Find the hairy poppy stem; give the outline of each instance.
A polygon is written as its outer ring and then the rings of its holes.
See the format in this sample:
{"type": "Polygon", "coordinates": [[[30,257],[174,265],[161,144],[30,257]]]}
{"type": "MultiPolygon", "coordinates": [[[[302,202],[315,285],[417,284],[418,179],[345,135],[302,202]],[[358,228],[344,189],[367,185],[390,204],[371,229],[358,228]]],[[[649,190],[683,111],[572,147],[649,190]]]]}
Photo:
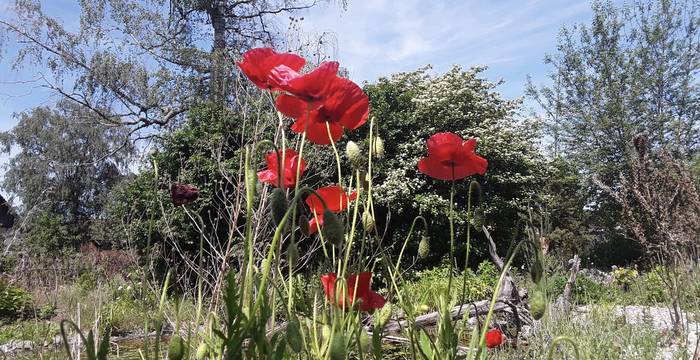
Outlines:
{"type": "MultiPolygon", "coordinates": [[[[452,285],[453,276],[454,268],[454,205],[455,185],[455,181],[453,178],[451,185],[450,198],[449,211],[450,233],[450,242],[449,265],[449,271],[448,286],[446,290],[446,298],[451,299],[450,293],[452,285]]],[[[453,172],[454,174],[454,167],[453,172]]]]}
{"type": "Polygon", "coordinates": [[[547,360],[551,360],[553,358],[554,350],[555,349],[557,344],[561,342],[567,342],[573,347],[576,360],[580,359],[580,354],[579,349],[577,344],[572,338],[565,336],[559,336],[552,341],[549,348],[548,353],[547,360]]]}

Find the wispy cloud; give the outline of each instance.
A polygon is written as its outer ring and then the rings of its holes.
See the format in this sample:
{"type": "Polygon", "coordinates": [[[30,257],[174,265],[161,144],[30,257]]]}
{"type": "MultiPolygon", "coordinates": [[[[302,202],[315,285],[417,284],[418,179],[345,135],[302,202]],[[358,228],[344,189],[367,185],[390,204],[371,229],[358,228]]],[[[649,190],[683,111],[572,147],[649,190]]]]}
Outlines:
{"type": "Polygon", "coordinates": [[[513,88],[505,92],[512,97],[521,91],[527,70],[546,73],[540,63],[545,53],[555,51],[556,35],[562,25],[586,20],[591,11],[587,2],[573,2],[566,0],[532,0],[526,1],[512,0],[495,2],[450,0],[429,2],[417,0],[396,1],[381,0],[362,2],[350,2],[346,13],[330,6],[315,8],[305,15],[304,29],[317,32],[335,32],[338,44],[338,60],[349,69],[351,77],[357,81],[372,81],[381,76],[401,71],[409,71],[427,64],[433,64],[439,72],[456,63],[466,66],[487,65],[491,67],[490,74],[497,78],[504,78],[513,88]]]}

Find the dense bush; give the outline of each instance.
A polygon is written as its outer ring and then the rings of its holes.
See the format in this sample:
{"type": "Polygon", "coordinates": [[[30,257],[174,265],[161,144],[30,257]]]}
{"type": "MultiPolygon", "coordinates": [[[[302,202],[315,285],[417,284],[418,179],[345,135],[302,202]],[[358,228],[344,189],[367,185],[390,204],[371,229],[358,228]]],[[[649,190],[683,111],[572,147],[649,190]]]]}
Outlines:
{"type": "Polygon", "coordinates": [[[32,299],[29,293],[23,289],[12,285],[3,280],[0,280],[0,319],[14,320],[20,317],[28,310],[29,310],[32,304],[32,299]]]}

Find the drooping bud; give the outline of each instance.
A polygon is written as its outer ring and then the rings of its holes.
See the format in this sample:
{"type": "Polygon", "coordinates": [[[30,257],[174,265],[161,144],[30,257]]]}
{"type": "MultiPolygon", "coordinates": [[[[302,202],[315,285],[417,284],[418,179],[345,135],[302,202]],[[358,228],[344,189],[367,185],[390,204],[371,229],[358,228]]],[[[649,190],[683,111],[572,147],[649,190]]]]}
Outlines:
{"type": "Polygon", "coordinates": [[[476,181],[471,181],[469,189],[470,193],[471,201],[471,206],[475,206],[479,204],[481,199],[481,189],[480,184],[476,181]]]}
{"type": "Polygon", "coordinates": [[[471,221],[473,226],[476,231],[481,232],[484,225],[484,221],[485,217],[483,207],[477,207],[472,213],[472,217],[471,221]]]}
{"type": "Polygon", "coordinates": [[[298,220],[299,226],[301,233],[305,236],[310,236],[310,226],[307,218],[303,215],[301,215],[298,220]]]}
{"type": "Polygon", "coordinates": [[[530,302],[530,310],[532,315],[535,320],[540,320],[544,315],[546,311],[547,305],[546,297],[543,291],[539,288],[534,291],[533,296],[530,302]]]}
{"type": "Polygon", "coordinates": [[[378,136],[376,136],[373,142],[373,147],[372,152],[374,157],[378,159],[383,157],[384,155],[384,150],[385,152],[383,140],[378,136]]]}
{"type": "Polygon", "coordinates": [[[185,344],[182,338],[178,335],[173,335],[170,340],[168,348],[168,359],[175,360],[182,360],[185,356],[186,349],[185,348],[185,344]]]}
{"type": "Polygon", "coordinates": [[[334,213],[328,210],[325,210],[323,215],[324,221],[322,232],[324,239],[334,245],[339,246],[343,243],[344,235],[344,227],[343,223],[338,216],[334,213]]]}
{"type": "Polygon", "coordinates": [[[345,335],[341,333],[337,333],[333,335],[333,336],[329,351],[330,357],[331,360],[346,360],[346,350],[347,352],[346,346],[345,335]]]}
{"type": "Polygon", "coordinates": [[[270,203],[272,218],[275,226],[279,225],[288,209],[288,204],[284,190],[280,188],[275,188],[272,193],[270,197],[270,203]]]}
{"type": "Polygon", "coordinates": [[[200,344],[196,352],[196,359],[198,360],[202,360],[206,359],[209,354],[209,348],[207,344],[208,343],[203,343],[201,344],[200,344]]]}
{"type": "Polygon", "coordinates": [[[303,338],[302,336],[299,322],[295,318],[289,321],[287,328],[287,341],[290,346],[295,353],[299,353],[303,348],[303,338]]]}
{"type": "Polygon", "coordinates": [[[298,247],[295,241],[292,240],[288,246],[287,249],[287,260],[292,267],[293,267],[297,264],[299,257],[299,252],[298,247]]]}
{"type": "Polygon", "coordinates": [[[428,257],[430,252],[430,240],[429,236],[425,235],[424,235],[419,243],[418,250],[418,254],[419,258],[424,259],[428,257]]]}
{"type": "Polygon", "coordinates": [[[375,225],[375,221],[373,216],[372,215],[369,211],[364,211],[363,215],[362,216],[362,221],[363,227],[366,232],[370,232],[374,229],[375,225]]]}
{"type": "Polygon", "coordinates": [[[362,165],[362,156],[360,148],[357,143],[352,141],[348,141],[346,147],[346,155],[351,163],[355,168],[360,168],[362,165]]]}
{"type": "Polygon", "coordinates": [[[535,255],[533,263],[530,268],[530,275],[532,280],[535,284],[539,284],[541,282],[543,275],[543,270],[544,272],[542,258],[540,255],[535,255]]]}

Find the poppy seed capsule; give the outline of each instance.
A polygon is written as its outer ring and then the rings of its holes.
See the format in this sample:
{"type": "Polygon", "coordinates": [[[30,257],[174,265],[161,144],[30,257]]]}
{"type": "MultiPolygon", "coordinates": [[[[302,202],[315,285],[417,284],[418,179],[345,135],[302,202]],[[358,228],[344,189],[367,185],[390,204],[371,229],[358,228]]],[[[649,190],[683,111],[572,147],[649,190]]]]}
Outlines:
{"type": "Polygon", "coordinates": [[[545,295],[543,291],[539,289],[536,289],[530,302],[530,308],[532,316],[536,320],[540,320],[544,315],[546,311],[547,304],[545,295]]]}
{"type": "Polygon", "coordinates": [[[310,230],[310,226],[307,218],[303,215],[301,215],[298,220],[299,226],[301,233],[305,236],[309,237],[311,232],[310,230]]]}
{"type": "Polygon", "coordinates": [[[384,144],[382,139],[378,136],[374,138],[373,147],[373,153],[374,157],[378,159],[383,157],[384,155],[384,144]]]}
{"type": "Polygon", "coordinates": [[[284,190],[280,188],[275,188],[272,193],[270,197],[270,202],[272,217],[275,226],[279,225],[288,209],[288,204],[284,190]]]}
{"type": "Polygon", "coordinates": [[[346,155],[352,165],[356,168],[360,168],[362,164],[362,156],[361,151],[359,147],[356,143],[352,141],[348,141],[346,145],[346,155]]]}
{"type": "Polygon", "coordinates": [[[373,230],[375,226],[375,222],[374,218],[370,212],[369,211],[365,211],[362,216],[362,221],[363,227],[366,232],[369,232],[373,230]]]}
{"type": "Polygon", "coordinates": [[[419,243],[418,250],[418,254],[419,258],[424,259],[428,257],[430,252],[430,247],[429,238],[426,234],[425,237],[424,235],[419,243]]]}
{"type": "Polygon", "coordinates": [[[344,227],[343,223],[338,216],[334,213],[328,210],[325,210],[323,215],[324,221],[322,232],[324,239],[334,245],[339,246],[342,244],[344,237],[344,227]]]}

